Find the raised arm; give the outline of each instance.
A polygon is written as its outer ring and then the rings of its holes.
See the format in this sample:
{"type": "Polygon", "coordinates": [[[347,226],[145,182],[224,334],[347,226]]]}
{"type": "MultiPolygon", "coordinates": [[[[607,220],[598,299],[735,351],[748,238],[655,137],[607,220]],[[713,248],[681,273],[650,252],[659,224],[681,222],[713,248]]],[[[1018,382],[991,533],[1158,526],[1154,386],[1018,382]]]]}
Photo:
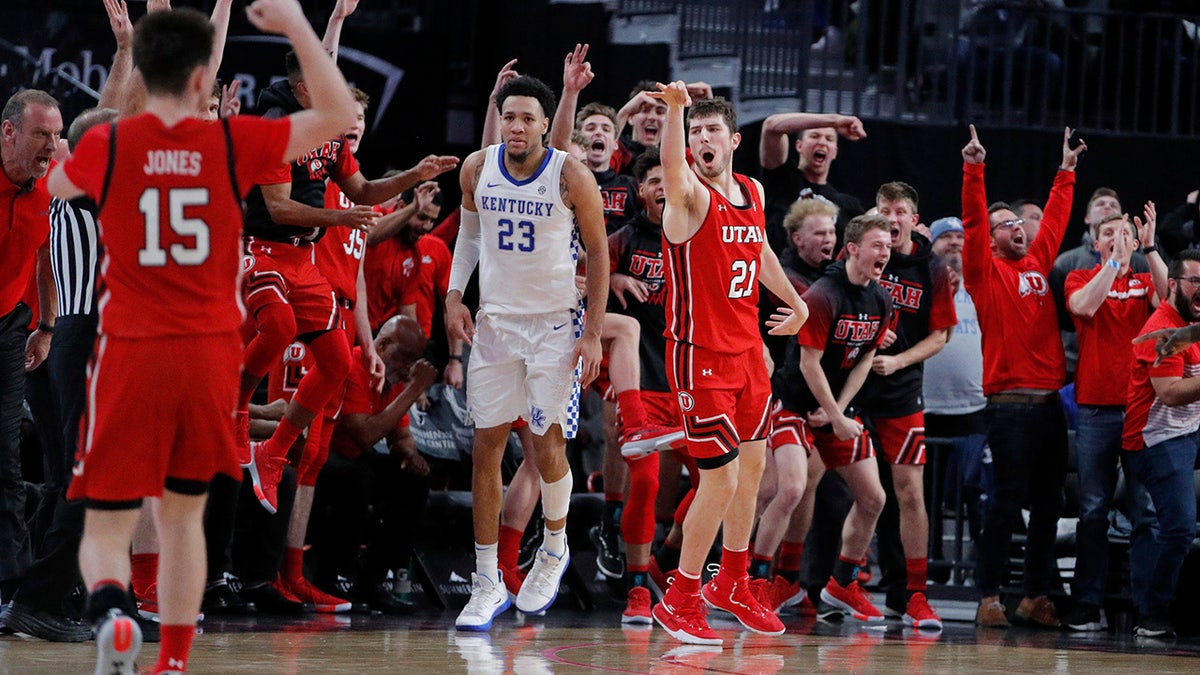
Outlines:
{"type": "Polygon", "coordinates": [[[550,131],[550,146],[560,150],[567,150],[572,132],[575,126],[574,118],[578,105],[579,94],[594,78],[590,63],[586,61],[588,44],[576,44],[574,50],[566,55],[564,62],[562,95],[555,113],[550,131]]]}
{"type": "Polygon", "coordinates": [[[1168,293],[1167,281],[1168,277],[1167,265],[1156,245],[1156,209],[1153,201],[1148,201],[1144,206],[1144,220],[1136,216],[1133,218],[1138,240],[1150,268],[1150,272],[1156,295],[1156,299],[1160,301],[1166,297],[1168,293]]]}
{"type": "Polygon", "coordinates": [[[337,62],[341,33],[345,19],[351,15],[357,8],[359,0],[338,0],[328,21],[325,33],[322,40],[322,44],[326,52],[332,57],[333,61],[337,62]]]}
{"type": "Polygon", "coordinates": [[[374,246],[395,236],[409,220],[428,206],[440,191],[439,185],[433,181],[428,181],[414,188],[414,197],[412,201],[388,214],[381,216],[367,234],[367,246],[374,246]]]}
{"type": "Polygon", "coordinates": [[[305,152],[336,136],[354,122],[357,111],[347,83],[333,62],[324,51],[297,0],[257,0],[247,10],[248,19],[260,30],[284,35],[291,43],[305,75],[305,82],[311,94],[312,108],[289,115],[291,130],[284,160],[290,162],[305,152]]]}
{"type": "Polygon", "coordinates": [[[210,20],[214,27],[213,52],[210,61],[210,68],[214,75],[218,72],[223,59],[223,54],[226,42],[233,0],[217,0],[210,20]]]}
{"type": "Polygon", "coordinates": [[[965,233],[965,242],[963,256],[963,280],[966,287],[974,296],[977,303],[981,301],[980,291],[987,280],[992,263],[992,255],[990,245],[990,225],[988,216],[984,175],[986,151],[980,141],[975,126],[970,124],[971,138],[961,152],[963,159],[963,181],[961,195],[962,217],[965,233]]]}
{"type": "Polygon", "coordinates": [[[499,128],[500,117],[496,102],[496,98],[501,87],[511,79],[520,75],[514,68],[518,59],[512,59],[501,68],[497,75],[493,89],[488,98],[484,120],[481,147],[485,148],[491,145],[501,142],[501,134],[499,128]]]}
{"type": "Polygon", "coordinates": [[[381,203],[421,183],[432,179],[457,167],[459,162],[458,157],[429,155],[422,159],[417,165],[387,178],[382,178],[368,181],[358,172],[338,182],[346,196],[357,204],[365,204],[372,205],[381,203]]]}
{"type": "Polygon", "coordinates": [[[97,107],[119,109],[127,96],[132,77],[132,38],[133,28],[128,13],[127,6],[124,0],[103,0],[117,47],[109,73],[101,92],[97,107]]]}
{"type": "Polygon", "coordinates": [[[710,197],[689,165],[686,156],[686,128],[683,110],[692,102],[683,81],[677,81],[667,85],[657,83],[660,91],[650,93],[651,97],[661,100],[667,105],[668,111],[660,147],[666,197],[666,206],[663,218],[663,231],[668,241],[676,243],[686,241],[699,229],[708,206],[710,197]]]}
{"type": "Polygon", "coordinates": [[[783,164],[787,159],[789,153],[790,135],[814,128],[834,128],[841,135],[849,140],[858,140],[867,136],[862,123],[857,117],[834,114],[797,113],[772,114],[763,122],[760,140],[759,155],[760,164],[764,170],[774,169],[783,164]]]}

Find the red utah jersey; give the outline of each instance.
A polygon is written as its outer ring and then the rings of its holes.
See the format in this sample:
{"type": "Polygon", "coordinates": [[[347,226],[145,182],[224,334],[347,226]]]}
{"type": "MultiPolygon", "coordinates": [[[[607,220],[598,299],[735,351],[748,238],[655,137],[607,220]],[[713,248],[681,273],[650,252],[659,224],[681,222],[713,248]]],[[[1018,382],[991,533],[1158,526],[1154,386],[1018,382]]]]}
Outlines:
{"type": "Polygon", "coordinates": [[[427,338],[432,338],[433,319],[439,302],[445,297],[448,288],[452,254],[444,241],[437,237],[425,234],[417,241],[416,248],[419,257],[416,306],[417,318],[427,338]]]}
{"type": "MultiPolygon", "coordinates": [[[[325,235],[315,245],[316,265],[329,282],[339,299],[348,300],[352,303],[357,302],[357,282],[359,270],[366,248],[366,236],[361,230],[340,226],[326,229],[325,235]]],[[[335,182],[331,181],[327,185],[325,195],[325,208],[333,210],[346,210],[355,206],[344,194],[335,182]]]]}
{"type": "Polygon", "coordinates": [[[736,206],[706,183],[710,196],[710,204],[703,223],[692,237],[678,245],[663,238],[663,248],[667,264],[668,292],[666,338],[723,353],[743,353],[761,344],[758,320],[758,277],[765,230],[765,219],[758,184],[748,177],[734,173],[735,182],[741,191],[744,205],[736,206]]]}
{"type": "Polygon", "coordinates": [[[228,136],[222,124],[186,118],[169,129],[154,114],[146,113],[109,125],[100,125],[87,132],[64,167],[67,177],[99,205],[99,234],[105,250],[101,266],[100,331],[110,335],[132,338],[236,332],[242,321],[239,281],[242,256],[242,198],[264,171],[282,162],[290,131],[289,120],[238,116],[228,120],[228,136]],[[110,143],[114,144],[110,166],[110,143]]]}

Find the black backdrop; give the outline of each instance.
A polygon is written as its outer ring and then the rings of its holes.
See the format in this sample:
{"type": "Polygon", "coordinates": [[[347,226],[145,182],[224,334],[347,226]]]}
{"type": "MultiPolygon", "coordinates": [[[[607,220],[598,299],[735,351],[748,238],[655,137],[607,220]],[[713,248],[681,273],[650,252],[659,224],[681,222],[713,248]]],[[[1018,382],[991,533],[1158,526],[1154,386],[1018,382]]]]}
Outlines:
{"type": "MultiPolygon", "coordinates": [[[[602,4],[548,4],[545,0],[413,2],[429,17],[419,32],[402,31],[376,13],[385,0],[364,0],[343,33],[341,65],[349,79],[372,95],[366,138],[359,156],[368,177],[390,168],[410,166],[431,151],[464,156],[476,147],[481,116],[497,68],[511,58],[519,58],[517,70],[540,77],[560,89],[562,58],[577,41],[593,44],[589,57],[598,76],[581,98],[621,106],[633,84],[644,78],[662,79],[668,75],[668,49],[663,45],[607,46],[608,20],[602,4]]],[[[60,97],[67,118],[95,102],[54,69],[95,89],[101,85],[113,52],[111,33],[100,0],[4,0],[0,9],[0,95],[6,96],[20,86],[40,86],[60,97]]],[[[894,178],[912,183],[922,195],[921,213],[925,221],[959,212],[960,152],[968,137],[965,127],[925,126],[865,120],[869,138],[855,143],[843,142],[830,182],[870,203],[877,185],[894,178]]],[[[1162,214],[1200,185],[1195,159],[1199,146],[1194,138],[1164,139],[1108,135],[1087,128],[1079,131],[1091,148],[1081,161],[1072,226],[1065,244],[1072,247],[1079,239],[1084,201],[1096,186],[1117,188],[1126,210],[1138,214],[1145,199],[1155,199],[1162,214]]],[[[1045,198],[1060,156],[1061,139],[1051,132],[980,128],[981,139],[988,149],[990,199],[1045,198]]],[[[243,100],[250,104],[257,89],[282,75],[283,45],[263,39],[243,18],[244,0],[236,0],[222,78],[239,77],[248,85],[243,100]]],[[[747,124],[735,163],[737,170],[756,175],[758,124],[747,124]]],[[[334,0],[303,0],[318,34],[322,32],[334,0]]],[[[457,198],[457,175],[442,178],[451,205],[457,198]]],[[[211,0],[175,0],[175,5],[211,10],[211,0]]],[[[144,10],[141,2],[129,3],[136,20],[144,10]]]]}

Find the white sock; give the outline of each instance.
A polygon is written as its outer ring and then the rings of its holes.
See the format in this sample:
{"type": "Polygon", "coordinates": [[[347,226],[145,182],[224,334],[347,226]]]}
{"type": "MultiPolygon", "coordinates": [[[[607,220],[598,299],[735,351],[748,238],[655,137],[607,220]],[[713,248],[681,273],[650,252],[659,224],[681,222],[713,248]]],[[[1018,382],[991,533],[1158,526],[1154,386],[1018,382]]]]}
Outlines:
{"type": "Polygon", "coordinates": [[[542,546],[543,549],[554,556],[561,558],[566,549],[565,527],[558,530],[550,530],[547,526],[544,530],[544,540],[542,546]]]}
{"type": "Polygon", "coordinates": [[[482,545],[476,542],[475,546],[476,564],[476,573],[480,576],[488,579],[494,583],[500,583],[498,568],[498,544],[482,545]]]}

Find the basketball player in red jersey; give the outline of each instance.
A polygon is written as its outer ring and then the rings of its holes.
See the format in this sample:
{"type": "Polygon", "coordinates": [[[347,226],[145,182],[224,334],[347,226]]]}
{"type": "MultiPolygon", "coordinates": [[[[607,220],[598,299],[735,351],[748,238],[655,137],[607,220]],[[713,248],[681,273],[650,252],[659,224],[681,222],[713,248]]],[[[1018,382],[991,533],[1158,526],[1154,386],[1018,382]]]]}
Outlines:
{"type": "Polygon", "coordinates": [[[664,256],[667,260],[667,372],[683,412],[688,452],[702,472],[695,499],[684,521],[680,565],[673,585],[652,612],[655,620],[680,641],[720,646],[722,639],[707,624],[703,604],[732,613],[747,629],[776,636],[784,631],[783,623],[751,595],[748,574],[748,549],[769,424],[771,390],[758,323],[759,281],[790,306],[768,320],[772,334],[795,334],[807,317],[807,307],[787,278],[771,248],[764,245],[763,189],[757,181],[731,172],[732,155],[740,141],[732,105],[720,98],[700,101],[690,110],[685,134],[695,165],[691,167],[685,158],[683,108],[692,104],[683,81],[659,86],[657,97],[669,106],[661,153],[667,201],[663,218],[664,256]],[[724,545],[720,572],[700,591],[700,573],[708,551],[722,525],[724,545]]]}
{"type": "Polygon", "coordinates": [[[153,13],[140,20],[134,35],[133,58],[148,88],[147,113],[89,131],[70,158],[51,175],[50,190],[66,201],[86,194],[100,205],[100,222],[121,223],[120,228],[102,228],[104,286],[97,351],[89,377],[89,403],[84,448],[76,462],[70,497],[85,500],[87,512],[80,552],[80,569],[90,589],[87,616],[97,625],[98,671],[132,674],[141,631],[127,613],[126,580],[130,579],[129,548],[142,498],[161,496],[154,513],[161,546],[159,589],[162,643],[155,673],[184,672],[205,581],[202,520],[208,483],[218,471],[238,478],[232,420],[239,378],[241,309],[238,302],[242,198],[258,176],[345,128],[352,122],[353,104],[345,80],[328,59],[296,0],[257,0],[247,12],[259,29],[287,35],[304,65],[314,94],[312,108],[278,121],[239,116],[219,124],[196,120],[195,111],[211,90],[213,30],[206,17],[191,10],[153,13]],[[162,387],[167,381],[187,381],[188,387],[162,387]]]}

